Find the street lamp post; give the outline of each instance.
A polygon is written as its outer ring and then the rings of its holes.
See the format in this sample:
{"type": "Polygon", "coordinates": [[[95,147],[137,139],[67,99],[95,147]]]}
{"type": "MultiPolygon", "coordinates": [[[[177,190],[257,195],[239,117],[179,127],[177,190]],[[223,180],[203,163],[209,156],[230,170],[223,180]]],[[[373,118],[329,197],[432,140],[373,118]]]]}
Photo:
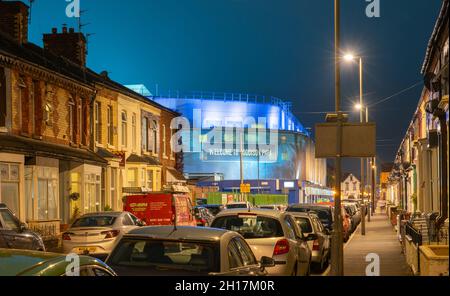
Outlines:
{"type": "MultiPolygon", "coordinates": [[[[352,54],[348,54],[344,56],[345,60],[349,62],[353,61],[358,58],[359,64],[359,73],[360,95],[360,102],[356,105],[356,109],[360,111],[360,123],[364,123],[365,120],[368,124],[368,109],[366,106],[366,118],[364,118],[364,114],[363,81],[363,61],[361,56],[356,57],[352,54]]],[[[360,189],[362,198],[364,201],[365,189],[365,181],[364,170],[365,170],[364,166],[365,158],[360,158],[361,180],[360,189]]],[[[361,234],[365,236],[365,215],[363,221],[361,229],[361,234]]],[[[363,208],[363,209],[365,213],[365,209],[363,208]]],[[[369,220],[370,222],[370,217],[369,220]]]]}

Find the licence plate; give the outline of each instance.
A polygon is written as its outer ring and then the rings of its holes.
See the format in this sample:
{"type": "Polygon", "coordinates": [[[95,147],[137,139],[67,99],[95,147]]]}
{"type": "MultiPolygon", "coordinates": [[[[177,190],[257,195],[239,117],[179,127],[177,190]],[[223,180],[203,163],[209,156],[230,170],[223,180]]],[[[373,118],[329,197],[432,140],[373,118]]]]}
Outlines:
{"type": "Polygon", "coordinates": [[[78,254],[86,254],[95,253],[97,249],[96,247],[82,247],[77,249],[78,250],[78,254]]]}

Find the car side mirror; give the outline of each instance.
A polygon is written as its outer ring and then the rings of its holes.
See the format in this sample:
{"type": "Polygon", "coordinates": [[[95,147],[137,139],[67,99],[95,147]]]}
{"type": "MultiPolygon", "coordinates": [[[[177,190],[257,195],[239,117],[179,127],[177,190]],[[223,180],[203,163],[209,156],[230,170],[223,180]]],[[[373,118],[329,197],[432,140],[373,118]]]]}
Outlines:
{"type": "Polygon", "coordinates": [[[267,268],[276,266],[275,265],[275,261],[274,259],[269,257],[263,256],[261,259],[260,263],[260,267],[263,268],[267,268]]]}

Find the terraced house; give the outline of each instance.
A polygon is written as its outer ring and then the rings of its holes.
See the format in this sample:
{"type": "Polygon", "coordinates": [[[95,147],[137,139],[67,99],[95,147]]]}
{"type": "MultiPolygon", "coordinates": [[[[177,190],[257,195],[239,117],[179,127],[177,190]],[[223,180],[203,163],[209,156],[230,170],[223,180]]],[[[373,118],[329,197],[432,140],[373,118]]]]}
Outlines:
{"type": "Polygon", "coordinates": [[[109,78],[106,72],[98,74],[86,67],[86,40],[83,34],[64,27],[60,33],[56,28],[43,37],[44,49],[28,41],[28,7],[20,1],[0,1],[0,203],[6,203],[19,218],[50,237],[59,234],[62,225],[68,224],[76,214],[114,209],[121,210],[123,193],[135,190],[147,191],[160,190],[165,183],[183,181],[179,173],[173,171],[177,164],[170,145],[170,121],[179,114],[134,92],[109,78]],[[167,178],[171,171],[175,178],[167,178]]]}

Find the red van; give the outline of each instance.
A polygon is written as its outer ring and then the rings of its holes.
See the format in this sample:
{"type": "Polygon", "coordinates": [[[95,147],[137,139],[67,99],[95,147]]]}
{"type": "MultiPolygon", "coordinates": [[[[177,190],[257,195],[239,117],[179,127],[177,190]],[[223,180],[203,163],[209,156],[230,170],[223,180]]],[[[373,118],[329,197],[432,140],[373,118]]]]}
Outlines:
{"type": "Polygon", "coordinates": [[[149,226],[162,226],[173,225],[175,224],[179,226],[196,226],[196,221],[193,212],[193,207],[191,199],[189,195],[185,193],[167,192],[157,192],[153,193],[148,193],[137,195],[131,195],[126,197],[126,202],[123,210],[131,213],[143,221],[149,226]]]}

